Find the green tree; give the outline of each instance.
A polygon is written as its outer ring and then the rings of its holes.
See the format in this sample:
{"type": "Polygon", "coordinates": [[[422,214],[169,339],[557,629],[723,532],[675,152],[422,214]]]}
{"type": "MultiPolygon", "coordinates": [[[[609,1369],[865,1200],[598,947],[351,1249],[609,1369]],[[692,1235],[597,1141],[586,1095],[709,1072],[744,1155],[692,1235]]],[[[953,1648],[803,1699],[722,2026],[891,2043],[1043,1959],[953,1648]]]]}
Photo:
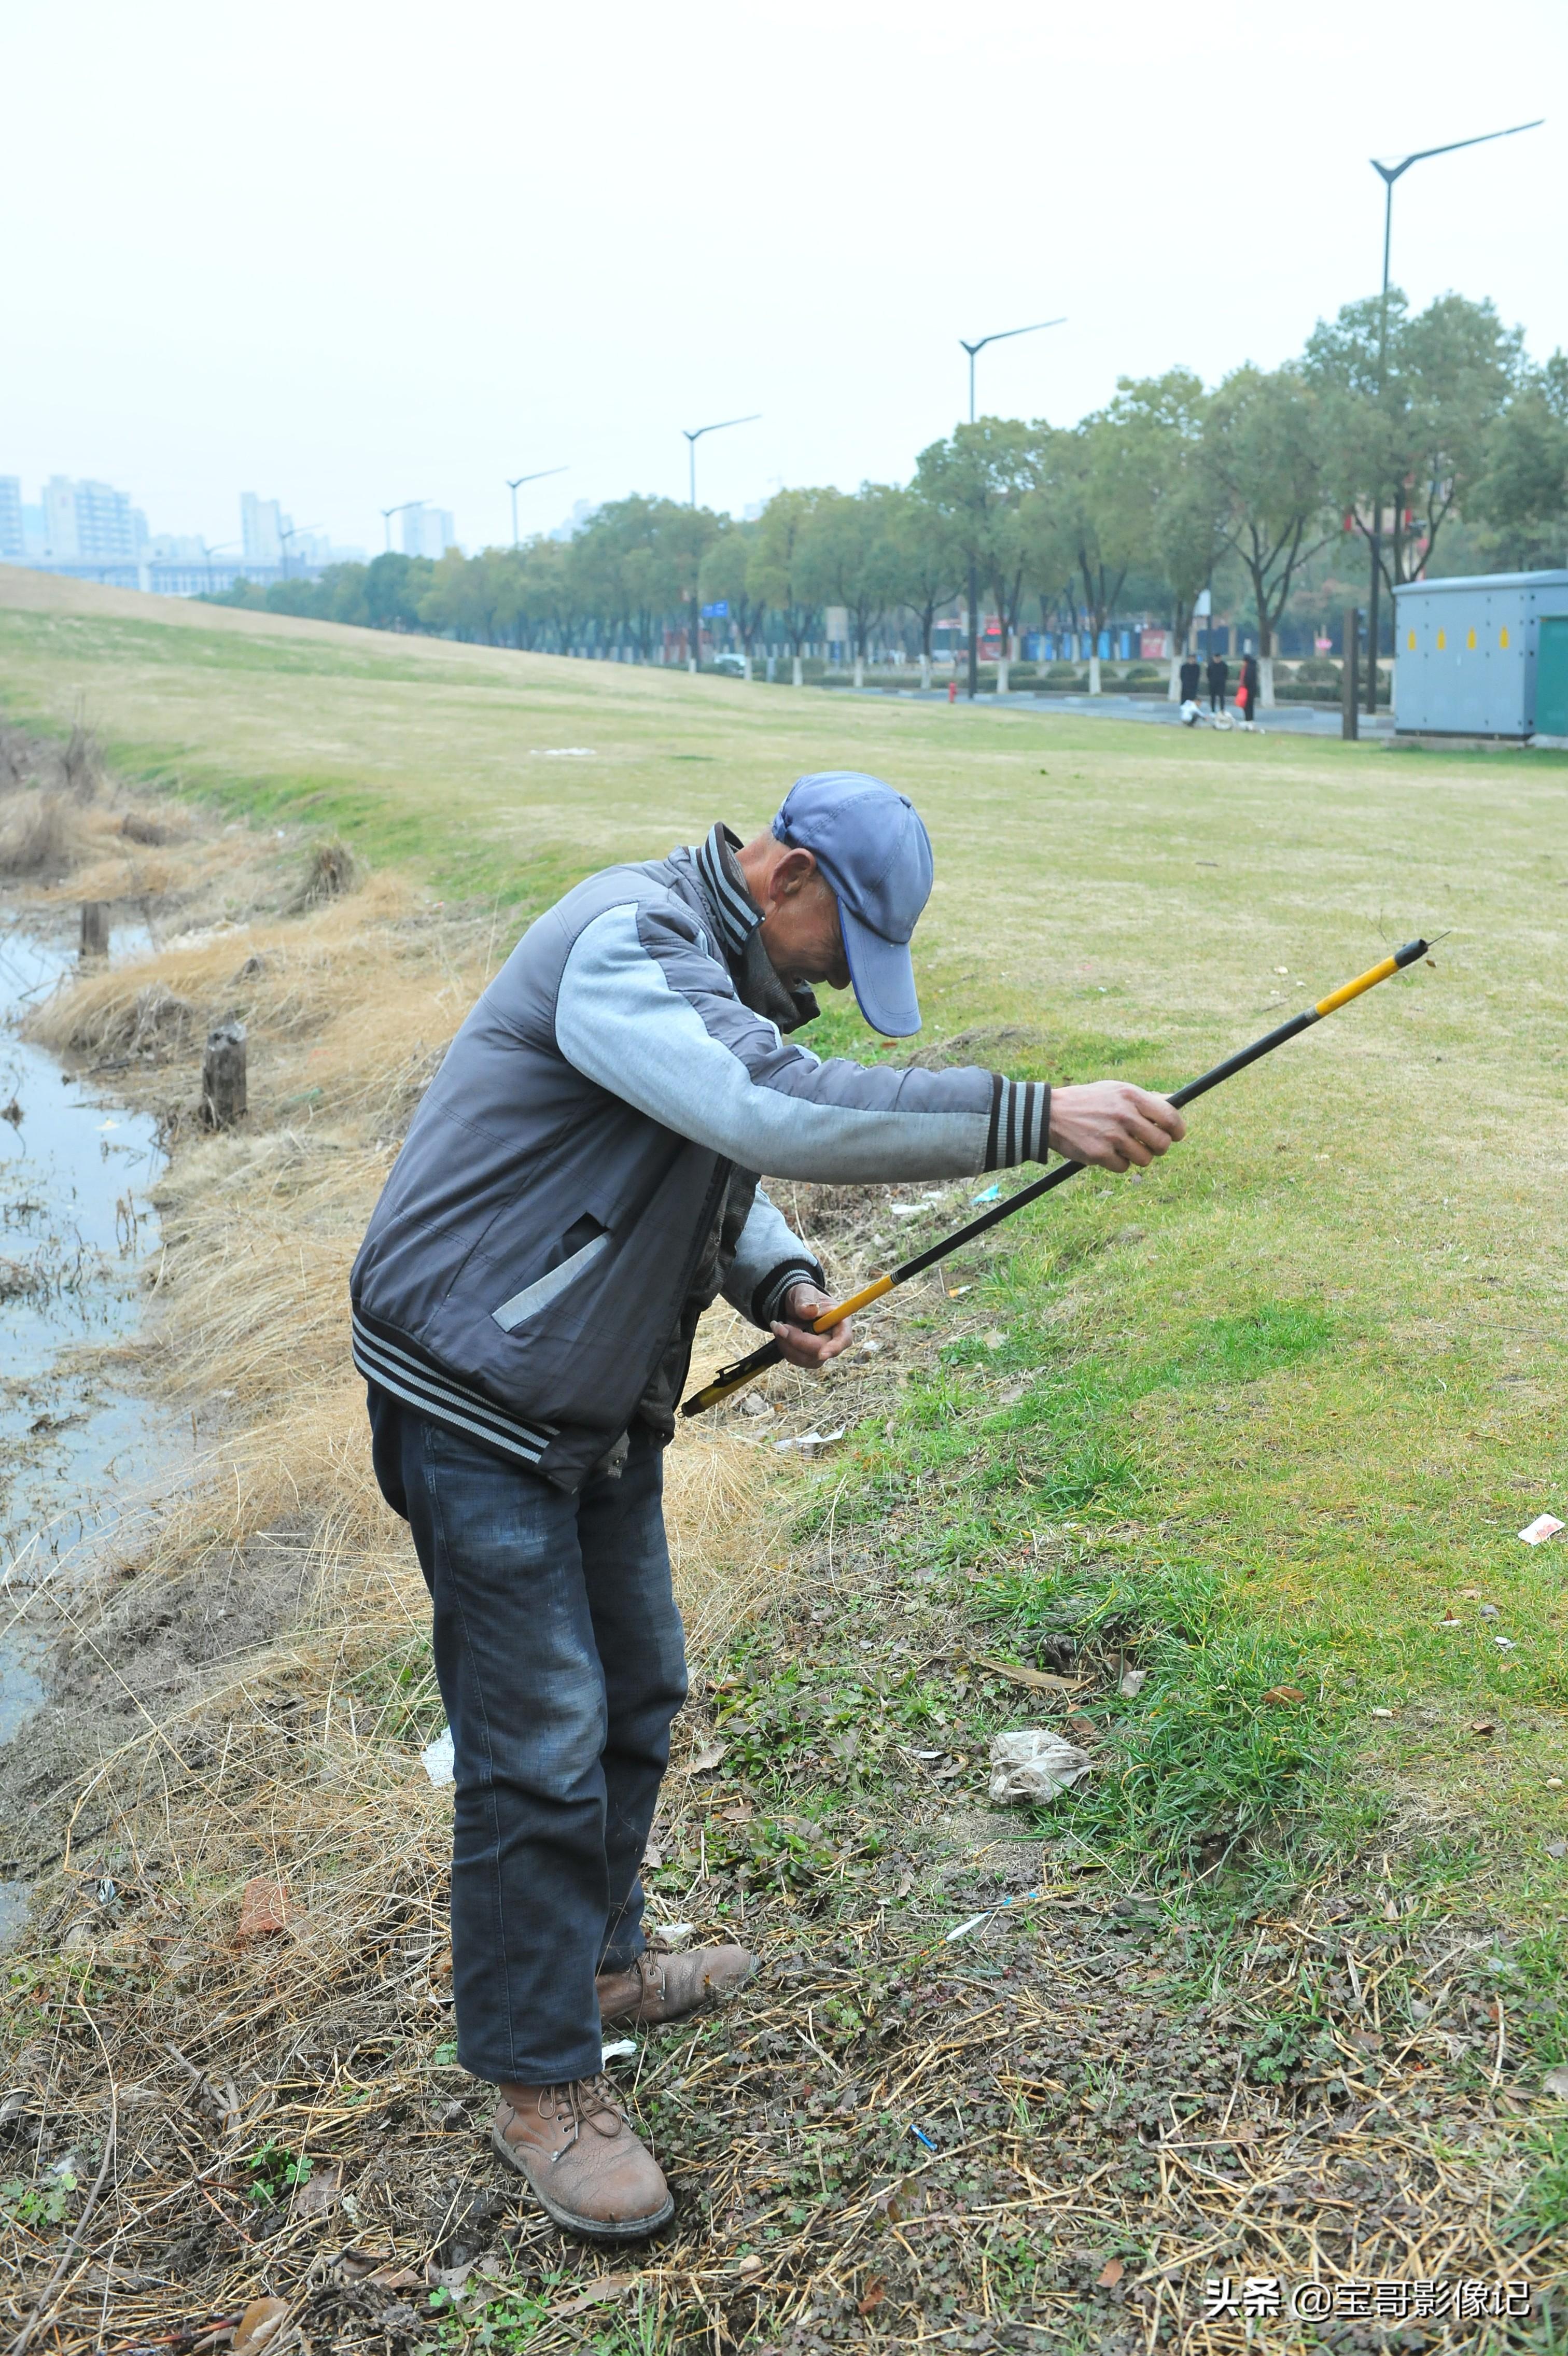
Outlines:
{"type": "Polygon", "coordinates": [[[792,655],[792,683],[799,688],[803,682],[801,648],[813,633],[820,610],[811,551],[811,524],[818,504],[832,494],[820,489],[782,489],[766,504],[749,555],[746,577],[749,593],[778,616],[792,655]]]}
{"type": "Polygon", "coordinates": [[[741,644],[746,679],[752,679],[755,646],[766,617],[767,606],[751,587],[749,573],[758,528],[755,522],[730,525],[712,541],[702,560],[699,585],[703,604],[726,604],[728,622],[741,644]]]}
{"type": "Polygon", "coordinates": [[[854,496],[830,489],[819,494],[807,525],[802,562],[810,593],[816,603],[843,607],[847,616],[853,649],[854,686],[863,687],[869,637],[883,617],[893,596],[894,562],[890,542],[892,494],[886,487],[865,484],[854,496]]]}
{"type": "Polygon", "coordinates": [[[1327,492],[1364,539],[1378,538],[1380,585],[1390,591],[1430,566],[1444,526],[1469,508],[1492,456],[1494,431],[1522,369],[1522,331],[1504,329],[1492,305],[1446,294],[1412,318],[1402,291],[1390,288],[1385,338],[1382,304],[1375,297],[1344,306],[1332,323],[1319,322],[1305,348],[1305,376],[1325,402],[1327,492]]]}
{"type": "MultiPolygon", "coordinates": [[[[1131,477],[1148,501],[1147,524],[1137,536],[1143,553],[1154,555],[1168,597],[1173,629],[1169,694],[1174,701],[1179,691],[1179,667],[1198,598],[1210,579],[1219,548],[1219,503],[1212,476],[1203,462],[1203,435],[1207,400],[1200,380],[1189,370],[1176,368],[1156,378],[1119,380],[1117,396],[1108,414],[1117,421],[1129,450],[1131,477]]],[[[1272,701],[1272,679],[1265,700],[1272,701]]]]}
{"type": "Polygon", "coordinates": [[[990,592],[1003,639],[996,691],[1006,694],[1009,659],[1028,577],[1030,541],[1020,514],[1026,498],[1039,480],[1039,450],[1047,428],[989,416],[958,427],[948,440],[929,445],[918,459],[915,487],[944,521],[970,575],[972,645],[978,637],[978,589],[990,592]]]}
{"type": "Polygon", "coordinates": [[[918,487],[890,492],[886,509],[891,600],[915,616],[920,633],[920,681],[923,689],[931,687],[931,640],[937,612],[959,594],[964,575],[964,558],[950,519],[918,487]]]}
{"type": "Polygon", "coordinates": [[[1539,372],[1533,370],[1490,429],[1484,468],[1472,498],[1473,513],[1489,527],[1498,560],[1509,568],[1523,569],[1568,562],[1568,356],[1558,350],[1539,372]]]}
{"type": "Polygon", "coordinates": [[[1209,475],[1221,540],[1241,563],[1251,585],[1259,637],[1262,700],[1273,701],[1272,670],[1274,631],[1301,567],[1335,536],[1326,526],[1330,489],[1323,401],[1301,369],[1287,367],[1267,373],[1249,365],[1233,371],[1212,396],[1205,419],[1204,464],[1209,475]]]}

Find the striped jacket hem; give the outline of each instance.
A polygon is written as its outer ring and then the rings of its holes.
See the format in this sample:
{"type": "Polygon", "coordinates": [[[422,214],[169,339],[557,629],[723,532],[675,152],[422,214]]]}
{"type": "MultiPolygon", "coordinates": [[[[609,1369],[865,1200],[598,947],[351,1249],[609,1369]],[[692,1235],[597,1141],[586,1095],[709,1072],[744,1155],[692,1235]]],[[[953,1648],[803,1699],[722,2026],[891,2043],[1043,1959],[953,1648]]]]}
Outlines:
{"type": "Polygon", "coordinates": [[[435,1419],[467,1433],[486,1444],[535,1469],[560,1428],[545,1423],[530,1423],[498,1406],[409,1346],[405,1339],[392,1340],[355,1310],[352,1316],[351,1354],[358,1371],[368,1380],[435,1419]]]}

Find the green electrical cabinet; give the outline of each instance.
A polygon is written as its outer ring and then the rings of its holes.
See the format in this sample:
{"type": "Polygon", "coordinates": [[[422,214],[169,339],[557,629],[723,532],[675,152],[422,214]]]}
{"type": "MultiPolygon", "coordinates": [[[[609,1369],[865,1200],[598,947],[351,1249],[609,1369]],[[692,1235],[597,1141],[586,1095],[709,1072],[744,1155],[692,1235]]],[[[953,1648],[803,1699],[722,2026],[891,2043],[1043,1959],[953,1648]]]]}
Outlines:
{"type": "Polygon", "coordinates": [[[1536,677],[1535,734],[1568,740],[1568,614],[1541,616],[1539,620],[1536,677]]]}

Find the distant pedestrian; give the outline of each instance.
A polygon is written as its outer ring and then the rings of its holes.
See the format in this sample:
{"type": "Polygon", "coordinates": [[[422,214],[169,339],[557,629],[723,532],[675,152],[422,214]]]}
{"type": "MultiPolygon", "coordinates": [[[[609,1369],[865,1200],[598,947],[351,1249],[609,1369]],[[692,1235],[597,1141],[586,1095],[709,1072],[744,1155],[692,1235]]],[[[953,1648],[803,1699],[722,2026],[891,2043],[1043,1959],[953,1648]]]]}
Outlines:
{"type": "Polygon", "coordinates": [[[956,675],[948,682],[948,700],[950,704],[956,702],[958,695],[958,682],[956,675]]]}
{"type": "Polygon", "coordinates": [[[1181,664],[1179,673],[1180,700],[1182,703],[1196,702],[1199,694],[1200,665],[1196,656],[1189,655],[1181,664]]]}
{"type": "Polygon", "coordinates": [[[1256,658],[1249,652],[1243,659],[1237,701],[1242,706],[1242,717],[1249,724],[1255,723],[1260,674],[1256,658]]]}
{"type": "Polygon", "coordinates": [[[1225,711],[1229,680],[1229,667],[1225,658],[1211,654],[1207,665],[1206,674],[1212,712],[1221,713],[1225,711]]]}

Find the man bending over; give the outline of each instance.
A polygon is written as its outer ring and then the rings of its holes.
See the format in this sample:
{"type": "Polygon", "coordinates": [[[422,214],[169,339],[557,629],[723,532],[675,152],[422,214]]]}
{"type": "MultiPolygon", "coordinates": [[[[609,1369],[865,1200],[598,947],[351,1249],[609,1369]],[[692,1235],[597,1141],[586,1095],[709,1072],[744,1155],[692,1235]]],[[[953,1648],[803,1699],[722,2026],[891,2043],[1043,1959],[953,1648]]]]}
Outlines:
{"type": "Polygon", "coordinates": [[[687,1680],[661,1514],[661,1472],[699,1317],[720,1291],[803,1369],[821,1365],[846,1346],[847,1325],[817,1335],[824,1273],[763,1191],[757,1173],[835,1183],[965,1177],[1061,1153],[1118,1172],[1151,1162],[1185,1131],[1165,1100],[1119,1081],[1052,1089],[974,1069],[899,1070],[820,1060],[792,1036],[818,1012],[811,985],[851,986],[874,1028],[901,1037],[920,1027],[908,942],[932,885],[930,841],[910,802],[874,776],[841,771],[800,778],[768,829],[744,845],[721,824],[698,846],[592,876],[534,923],[465,1021],[419,1108],[368,1230],[352,1275],[354,1361],[368,1381],[375,1472],[387,1501],[408,1520],[434,1608],[434,1660],[456,1747],[452,1929],[458,2058],[499,2092],[492,2139],[560,2225],[593,2237],[645,2235],[671,2215],[672,2196],[601,2072],[601,2025],[674,2020],[748,1977],[755,1964],[739,1946],[658,1954],[646,1947],[639,1873],[687,1680]]]}

